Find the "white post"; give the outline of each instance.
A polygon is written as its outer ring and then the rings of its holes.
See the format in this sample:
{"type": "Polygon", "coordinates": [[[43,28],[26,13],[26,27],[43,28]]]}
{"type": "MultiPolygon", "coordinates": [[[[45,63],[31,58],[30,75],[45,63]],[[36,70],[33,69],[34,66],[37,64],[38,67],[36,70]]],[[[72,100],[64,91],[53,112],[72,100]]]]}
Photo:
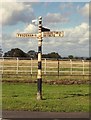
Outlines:
{"type": "Polygon", "coordinates": [[[72,76],[72,60],[70,58],[70,63],[71,65],[70,70],[72,76]]]}
{"type": "Polygon", "coordinates": [[[83,76],[84,74],[84,60],[82,60],[83,66],[83,76]]]}
{"type": "Polygon", "coordinates": [[[45,65],[44,70],[44,74],[46,74],[46,58],[45,60],[45,65]]]}
{"type": "Polygon", "coordinates": [[[4,71],[4,59],[3,57],[2,64],[2,75],[4,71]]]}
{"type": "Polygon", "coordinates": [[[18,69],[19,65],[18,61],[19,59],[17,57],[17,67],[16,74],[18,74],[18,69]]]}
{"type": "Polygon", "coordinates": [[[3,74],[3,58],[1,56],[0,61],[0,72],[1,70],[0,74],[3,74]]]}
{"type": "Polygon", "coordinates": [[[32,74],[32,57],[31,59],[31,76],[32,74]]]}

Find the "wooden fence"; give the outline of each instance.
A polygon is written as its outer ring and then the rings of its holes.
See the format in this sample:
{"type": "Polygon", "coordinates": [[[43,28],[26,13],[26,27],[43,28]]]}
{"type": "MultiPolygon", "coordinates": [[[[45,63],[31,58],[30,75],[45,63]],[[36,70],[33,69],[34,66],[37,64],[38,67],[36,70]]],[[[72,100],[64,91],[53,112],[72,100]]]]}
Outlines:
{"type": "MultiPolygon", "coordinates": [[[[89,61],[83,60],[70,60],[72,59],[68,60],[69,59],[65,60],[61,59],[59,60],[47,59],[43,59],[42,62],[42,74],[45,75],[58,75],[56,76],[65,75],[89,75],[89,61]]],[[[29,60],[22,59],[16,58],[0,58],[0,73],[3,74],[26,74],[24,73],[33,75],[37,74],[37,67],[38,63],[37,60],[32,59],[32,58],[29,60]]]]}

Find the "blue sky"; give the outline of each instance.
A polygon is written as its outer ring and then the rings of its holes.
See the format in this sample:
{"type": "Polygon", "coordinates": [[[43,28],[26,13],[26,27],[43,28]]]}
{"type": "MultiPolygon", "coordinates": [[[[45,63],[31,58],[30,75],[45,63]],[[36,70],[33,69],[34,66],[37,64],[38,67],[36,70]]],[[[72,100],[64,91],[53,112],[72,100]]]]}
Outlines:
{"type": "Polygon", "coordinates": [[[5,52],[13,48],[19,48],[26,52],[30,51],[28,50],[33,50],[37,51],[37,47],[38,41],[35,40],[37,39],[20,39],[16,38],[16,33],[19,32],[24,32],[37,33],[38,26],[37,25],[37,21],[34,25],[31,21],[34,19],[38,19],[39,15],[43,17],[43,26],[45,26],[49,28],[53,31],[53,30],[58,31],[63,31],[65,32],[65,36],[62,38],[44,38],[43,45],[43,53],[56,52],[63,56],[67,56],[71,54],[75,56],[89,56],[89,10],[89,3],[85,1],[86,2],[33,2],[26,2],[28,3],[22,2],[18,2],[14,1],[16,2],[4,2],[3,1],[1,11],[2,9],[2,22],[1,20],[2,28],[2,41],[3,51],[5,52]]]}

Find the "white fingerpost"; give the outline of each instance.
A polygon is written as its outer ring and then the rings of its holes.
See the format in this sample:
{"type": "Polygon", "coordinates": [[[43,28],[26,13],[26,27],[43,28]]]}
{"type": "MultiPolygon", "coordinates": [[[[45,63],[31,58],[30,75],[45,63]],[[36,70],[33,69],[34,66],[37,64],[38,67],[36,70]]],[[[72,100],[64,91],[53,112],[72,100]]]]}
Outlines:
{"type": "Polygon", "coordinates": [[[43,38],[42,33],[42,18],[40,15],[39,19],[38,32],[38,68],[37,81],[37,100],[41,100],[42,98],[42,36],[43,38]]]}
{"type": "MultiPolygon", "coordinates": [[[[62,31],[49,31],[51,30],[42,26],[42,17],[40,16],[38,20],[38,33],[37,34],[25,33],[17,33],[16,36],[18,38],[22,37],[23,38],[37,38],[38,40],[38,67],[37,82],[37,99],[40,100],[42,99],[42,38],[47,37],[63,37],[64,36],[64,32],[62,31]]],[[[35,23],[35,20],[31,21],[34,23],[35,23]]],[[[46,70],[46,64],[45,66],[45,72],[46,70]]],[[[31,72],[32,74],[32,69],[31,72]]]]}

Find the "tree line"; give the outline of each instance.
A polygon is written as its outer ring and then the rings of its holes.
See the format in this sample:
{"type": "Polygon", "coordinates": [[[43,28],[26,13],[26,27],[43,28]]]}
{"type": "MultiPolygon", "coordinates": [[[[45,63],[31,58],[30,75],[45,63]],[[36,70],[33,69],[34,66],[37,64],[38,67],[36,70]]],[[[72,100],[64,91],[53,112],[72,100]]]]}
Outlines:
{"type": "MultiPolygon", "coordinates": [[[[28,58],[32,58],[37,59],[38,56],[38,52],[37,52],[33,50],[31,50],[26,53],[22,50],[18,48],[12,48],[12,49],[4,53],[3,56],[4,57],[19,57],[28,58]]],[[[68,55],[67,57],[63,57],[57,53],[56,52],[52,52],[47,54],[42,54],[42,58],[48,58],[61,59],[84,59],[91,60],[91,57],[86,58],[82,57],[75,57],[72,55],[68,55]]],[[[0,57],[2,56],[2,52],[3,53],[1,47],[0,49],[0,57]]]]}
{"type": "MultiPolygon", "coordinates": [[[[31,50],[26,53],[20,49],[18,48],[14,48],[9,51],[4,53],[3,57],[20,57],[31,58],[35,58],[35,60],[38,56],[38,52],[37,52],[33,50],[31,50]]],[[[58,53],[54,52],[53,52],[46,54],[42,54],[42,58],[53,58],[60,59],[61,57],[58,53]]]]}
{"type": "Polygon", "coordinates": [[[2,47],[0,45],[0,57],[2,57],[3,53],[2,47]]]}

